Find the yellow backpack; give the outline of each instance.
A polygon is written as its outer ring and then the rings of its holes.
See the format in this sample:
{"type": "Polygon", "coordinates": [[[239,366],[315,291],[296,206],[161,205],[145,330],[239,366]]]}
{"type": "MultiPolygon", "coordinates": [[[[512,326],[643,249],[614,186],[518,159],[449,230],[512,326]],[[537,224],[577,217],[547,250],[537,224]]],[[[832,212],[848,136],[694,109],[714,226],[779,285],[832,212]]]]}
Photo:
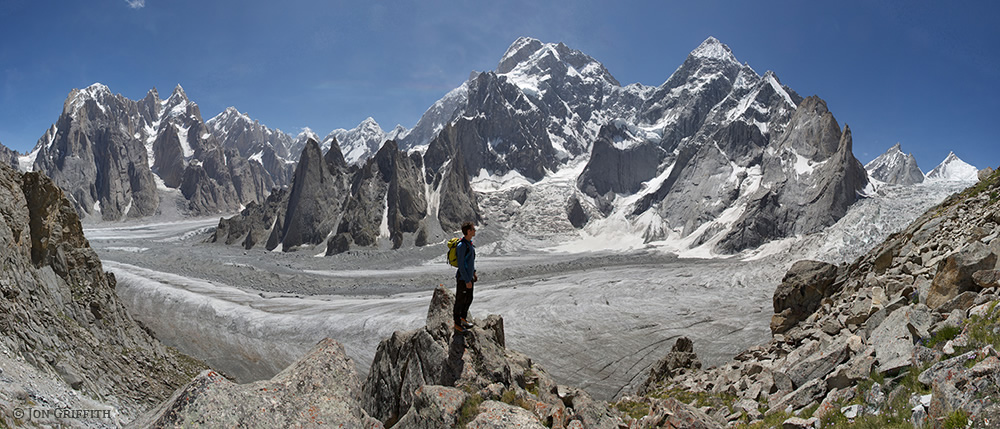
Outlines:
{"type": "Polygon", "coordinates": [[[462,238],[452,238],[447,241],[448,253],[447,251],[448,261],[453,267],[458,267],[457,247],[462,238]]]}

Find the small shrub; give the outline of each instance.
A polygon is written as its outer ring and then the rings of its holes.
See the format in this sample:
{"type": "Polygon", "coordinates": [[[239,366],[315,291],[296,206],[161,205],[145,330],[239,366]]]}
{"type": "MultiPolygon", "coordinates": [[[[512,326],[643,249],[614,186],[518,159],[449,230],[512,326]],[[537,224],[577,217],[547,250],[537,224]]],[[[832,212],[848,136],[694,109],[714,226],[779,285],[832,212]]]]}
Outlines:
{"type": "Polygon", "coordinates": [[[965,412],[961,410],[956,410],[950,414],[943,420],[942,425],[944,429],[965,429],[968,425],[968,418],[965,412]]]}
{"type": "Polygon", "coordinates": [[[637,420],[649,414],[650,408],[648,404],[644,402],[624,400],[615,404],[615,407],[624,414],[632,418],[637,420]]]}
{"type": "Polygon", "coordinates": [[[475,419],[479,412],[479,405],[483,402],[483,398],[478,394],[473,394],[467,398],[460,408],[457,424],[457,428],[465,428],[468,423],[475,419]]]}
{"type": "Polygon", "coordinates": [[[696,407],[702,407],[709,406],[717,408],[725,407],[732,412],[732,406],[738,399],[736,396],[724,393],[715,394],[704,392],[692,392],[687,390],[676,388],[657,391],[648,395],[648,396],[662,399],[671,398],[686,404],[692,404],[696,407]]]}
{"type": "Polygon", "coordinates": [[[999,301],[994,301],[988,308],[989,311],[983,316],[973,316],[968,319],[967,326],[967,332],[970,342],[968,349],[977,348],[987,345],[991,345],[995,348],[1000,349],[1000,333],[997,328],[1000,327],[1000,316],[993,311],[999,301]]]}
{"type": "Polygon", "coordinates": [[[950,325],[940,328],[937,332],[933,333],[926,343],[926,347],[933,348],[939,344],[943,344],[957,337],[962,332],[962,328],[950,325]]]}
{"type": "Polygon", "coordinates": [[[766,413],[763,419],[754,423],[748,424],[740,424],[736,425],[736,428],[743,429],[767,429],[779,427],[782,427],[784,421],[791,417],[796,417],[792,414],[782,411],[767,415],[766,413]]]}
{"type": "Polygon", "coordinates": [[[532,369],[529,368],[524,371],[523,378],[525,381],[525,390],[534,395],[537,396],[539,392],[537,384],[537,376],[532,369]]]}
{"type": "Polygon", "coordinates": [[[511,405],[515,405],[516,396],[516,392],[512,390],[506,390],[502,395],[500,399],[500,401],[511,405]]]}

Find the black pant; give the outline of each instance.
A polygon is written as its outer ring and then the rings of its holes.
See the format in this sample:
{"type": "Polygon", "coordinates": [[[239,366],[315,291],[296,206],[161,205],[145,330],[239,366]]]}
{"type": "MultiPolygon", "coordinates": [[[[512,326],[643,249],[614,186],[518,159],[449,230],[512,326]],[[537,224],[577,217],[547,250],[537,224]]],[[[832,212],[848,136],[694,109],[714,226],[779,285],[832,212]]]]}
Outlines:
{"type": "Polygon", "coordinates": [[[456,325],[461,325],[461,319],[468,319],[468,310],[473,300],[473,288],[467,288],[465,282],[458,278],[457,285],[456,298],[453,313],[454,321],[456,325]]]}

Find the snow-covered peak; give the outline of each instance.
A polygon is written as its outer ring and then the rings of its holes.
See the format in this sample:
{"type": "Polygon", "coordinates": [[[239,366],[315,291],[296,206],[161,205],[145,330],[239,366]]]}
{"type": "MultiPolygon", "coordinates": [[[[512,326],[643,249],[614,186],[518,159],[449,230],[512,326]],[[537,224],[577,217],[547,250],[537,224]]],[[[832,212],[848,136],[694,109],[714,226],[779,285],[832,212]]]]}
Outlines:
{"type": "Polygon", "coordinates": [[[307,127],[303,127],[299,134],[296,136],[295,141],[307,141],[308,139],[312,139],[318,142],[320,141],[319,137],[311,128],[307,127]]]}
{"type": "Polygon", "coordinates": [[[185,115],[188,111],[188,105],[192,104],[180,84],[178,84],[173,91],[169,98],[163,102],[164,108],[163,112],[170,117],[177,117],[185,115]]]}
{"type": "Polygon", "coordinates": [[[404,138],[409,134],[409,130],[400,124],[398,124],[385,136],[389,140],[399,140],[404,138]]]}
{"type": "Polygon", "coordinates": [[[83,89],[74,89],[71,93],[64,107],[65,111],[75,116],[77,111],[88,101],[93,100],[102,112],[106,111],[105,103],[105,99],[112,96],[110,89],[106,85],[99,83],[95,83],[83,89]]]}
{"type": "Polygon", "coordinates": [[[249,126],[255,122],[246,114],[238,111],[235,107],[231,106],[226,108],[223,112],[210,119],[205,123],[215,130],[221,130],[226,127],[230,128],[238,124],[243,123],[244,126],[249,126]]]}
{"type": "Polygon", "coordinates": [[[101,83],[95,83],[82,90],[82,93],[86,94],[90,96],[95,97],[99,95],[110,95],[111,93],[109,87],[101,83]]]}
{"type": "Polygon", "coordinates": [[[380,125],[373,118],[369,116],[360,123],[354,130],[364,130],[372,132],[384,133],[380,125]]]}
{"type": "Polygon", "coordinates": [[[543,46],[539,40],[529,37],[520,37],[512,43],[502,57],[497,67],[497,73],[507,73],[543,46]]]}
{"type": "Polygon", "coordinates": [[[368,117],[351,130],[341,129],[333,130],[322,142],[321,147],[324,151],[328,150],[333,141],[337,141],[347,163],[356,163],[361,162],[374,154],[386,140],[394,139],[393,134],[387,134],[373,118],[368,117]]]}
{"type": "Polygon", "coordinates": [[[710,36],[693,51],[689,54],[692,57],[719,60],[729,62],[739,63],[729,47],[714,37],[710,36]]]}
{"type": "Polygon", "coordinates": [[[170,97],[170,98],[179,97],[187,100],[187,96],[184,90],[180,84],[177,84],[172,93],[170,97]]]}
{"type": "Polygon", "coordinates": [[[953,152],[949,152],[948,156],[937,166],[930,172],[926,175],[926,179],[932,181],[978,181],[978,169],[962,160],[953,152]]]}
{"type": "Polygon", "coordinates": [[[902,151],[900,142],[888,149],[884,154],[883,154],[871,161],[864,166],[870,179],[889,184],[902,185],[909,185],[923,182],[925,177],[917,165],[916,160],[912,154],[906,154],[902,151]]]}
{"type": "Polygon", "coordinates": [[[534,39],[523,38],[518,39],[498,66],[497,73],[515,85],[527,96],[537,99],[542,98],[551,87],[563,85],[561,82],[581,82],[585,84],[620,86],[619,83],[601,63],[580,51],[572,49],[561,43],[542,43],[534,39]]]}

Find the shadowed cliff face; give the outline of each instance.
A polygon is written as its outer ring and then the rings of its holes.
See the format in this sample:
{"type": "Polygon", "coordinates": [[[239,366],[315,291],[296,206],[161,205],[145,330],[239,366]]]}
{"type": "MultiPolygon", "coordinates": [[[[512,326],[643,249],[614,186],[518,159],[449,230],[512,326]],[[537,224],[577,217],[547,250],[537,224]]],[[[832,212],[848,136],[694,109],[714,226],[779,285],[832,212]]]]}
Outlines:
{"type": "Polygon", "coordinates": [[[386,141],[376,154],[360,165],[349,166],[335,143],[324,156],[317,142],[311,140],[304,146],[289,192],[276,192],[262,205],[253,205],[239,215],[222,220],[211,241],[230,243],[240,242],[248,249],[260,244],[260,237],[267,235],[266,249],[271,250],[280,247],[285,251],[293,251],[306,246],[326,246],[326,255],[341,253],[353,247],[375,247],[381,239],[394,249],[407,245],[424,246],[428,241],[428,229],[448,231],[458,229],[461,222],[479,219],[475,198],[468,176],[459,159],[443,168],[444,172],[429,176],[425,173],[423,157],[418,153],[408,154],[400,150],[394,141],[386,141]],[[436,194],[440,209],[435,214],[430,211],[429,194],[436,194]]]}
{"type": "Polygon", "coordinates": [[[5,248],[0,275],[0,329],[5,346],[42,371],[56,375],[70,386],[94,398],[117,397],[126,416],[149,405],[148,398],[164,398],[200,366],[188,358],[167,349],[130,317],[115,293],[115,278],[103,271],[101,263],[84,236],[76,211],[58,187],[41,173],[19,173],[5,166],[0,166],[0,244],[5,248]]]}

